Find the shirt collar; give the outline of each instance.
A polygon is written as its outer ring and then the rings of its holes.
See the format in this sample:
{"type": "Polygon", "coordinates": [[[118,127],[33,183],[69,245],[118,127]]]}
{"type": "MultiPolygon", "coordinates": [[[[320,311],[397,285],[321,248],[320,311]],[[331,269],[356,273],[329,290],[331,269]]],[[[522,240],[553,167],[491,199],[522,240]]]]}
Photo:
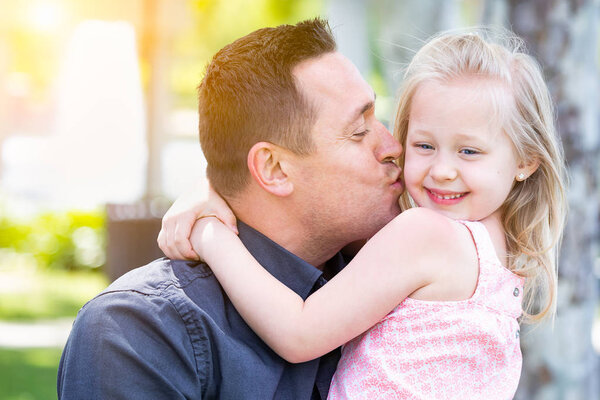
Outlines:
{"type": "MultiPolygon", "coordinates": [[[[238,220],[238,226],[239,236],[244,245],[262,266],[277,279],[283,283],[305,300],[313,290],[323,285],[327,281],[322,277],[323,272],[287,250],[243,222],[238,220]]],[[[329,270],[331,277],[341,270],[345,264],[340,252],[330,260],[325,265],[324,269],[329,270]]]]}

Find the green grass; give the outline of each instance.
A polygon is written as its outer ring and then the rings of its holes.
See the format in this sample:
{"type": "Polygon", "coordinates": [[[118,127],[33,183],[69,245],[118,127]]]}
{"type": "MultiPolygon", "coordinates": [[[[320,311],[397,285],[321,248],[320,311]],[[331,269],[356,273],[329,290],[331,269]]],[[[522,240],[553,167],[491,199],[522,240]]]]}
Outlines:
{"type": "Polygon", "coordinates": [[[6,349],[0,348],[0,399],[7,400],[35,400],[56,399],[56,380],[58,364],[62,350],[56,348],[6,349]]]}
{"type": "MultiPolygon", "coordinates": [[[[21,264],[17,267],[7,268],[0,268],[0,320],[20,322],[69,317],[74,318],[81,306],[108,285],[108,280],[99,272],[77,272],[41,270],[21,264]]],[[[0,348],[0,400],[35,400],[56,399],[56,376],[62,348],[0,348]]]]}
{"type": "Polygon", "coordinates": [[[0,270],[0,320],[21,321],[67,317],[75,317],[82,305],[106,287],[109,282],[103,274],[95,272],[43,271],[20,268],[22,269],[0,270]]]}

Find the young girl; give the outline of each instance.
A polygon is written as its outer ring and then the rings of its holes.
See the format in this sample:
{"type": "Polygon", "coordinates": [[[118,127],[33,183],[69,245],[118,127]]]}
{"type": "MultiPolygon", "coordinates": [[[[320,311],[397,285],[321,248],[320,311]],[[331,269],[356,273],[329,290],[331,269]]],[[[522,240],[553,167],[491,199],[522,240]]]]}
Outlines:
{"type": "Polygon", "coordinates": [[[524,319],[534,321],[554,314],[556,283],[556,250],[565,218],[564,175],[561,152],[553,124],[551,101],[537,63],[512,44],[500,45],[483,38],[483,34],[448,33],[433,39],[416,54],[406,73],[395,123],[395,133],[406,151],[401,161],[407,191],[400,200],[405,210],[365,244],[350,264],[305,301],[267,273],[250,255],[234,233],[214,218],[204,218],[196,224],[191,239],[195,252],[208,263],[241,315],[271,348],[290,362],[301,362],[315,358],[343,344],[343,353],[330,388],[329,398],[510,399],[515,394],[520,374],[519,320],[525,307],[524,319]],[[541,297],[541,308],[532,306],[541,297]]]}

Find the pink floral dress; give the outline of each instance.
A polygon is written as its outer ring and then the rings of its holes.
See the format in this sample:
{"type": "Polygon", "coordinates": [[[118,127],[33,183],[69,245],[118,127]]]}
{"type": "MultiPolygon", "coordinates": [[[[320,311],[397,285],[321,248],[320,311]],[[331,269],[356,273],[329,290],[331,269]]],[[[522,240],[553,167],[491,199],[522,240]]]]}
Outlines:
{"type": "Polygon", "coordinates": [[[480,222],[462,222],[471,232],[479,258],[479,278],[474,294],[470,299],[459,301],[425,301],[407,298],[380,322],[365,333],[346,344],[331,385],[328,399],[464,399],[512,399],[518,385],[522,361],[520,346],[518,318],[522,315],[521,305],[524,280],[501,265],[498,259],[486,228],[480,222]]]}

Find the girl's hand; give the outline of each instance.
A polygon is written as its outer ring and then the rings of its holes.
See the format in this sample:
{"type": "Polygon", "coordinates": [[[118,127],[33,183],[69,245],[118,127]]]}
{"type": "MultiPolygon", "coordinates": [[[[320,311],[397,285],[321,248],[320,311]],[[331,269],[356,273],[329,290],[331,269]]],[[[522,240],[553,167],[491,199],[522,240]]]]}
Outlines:
{"type": "Polygon", "coordinates": [[[231,229],[225,226],[220,219],[215,216],[203,216],[195,222],[190,237],[190,242],[197,257],[202,260],[210,264],[210,260],[220,253],[222,248],[227,248],[229,243],[235,241],[239,242],[239,238],[233,233],[231,229]]]}
{"type": "Polygon", "coordinates": [[[219,219],[228,227],[237,234],[236,218],[224,199],[215,191],[209,185],[208,189],[204,186],[199,186],[178,198],[163,217],[161,230],[158,236],[157,241],[160,248],[168,258],[175,259],[190,259],[197,260],[198,256],[193,249],[190,240],[192,229],[196,220],[205,216],[214,215],[219,219]]]}

